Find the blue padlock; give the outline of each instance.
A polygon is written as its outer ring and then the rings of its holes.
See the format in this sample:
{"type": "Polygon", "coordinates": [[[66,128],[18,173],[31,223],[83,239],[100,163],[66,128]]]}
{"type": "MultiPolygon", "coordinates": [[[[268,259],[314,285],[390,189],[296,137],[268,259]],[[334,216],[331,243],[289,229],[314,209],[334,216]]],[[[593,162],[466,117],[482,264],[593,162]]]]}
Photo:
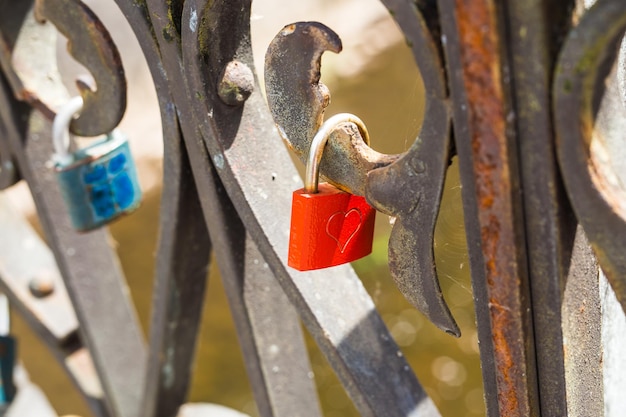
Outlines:
{"type": "Polygon", "coordinates": [[[9,405],[14,399],[16,392],[16,387],[13,380],[14,369],[16,360],[16,340],[13,336],[6,334],[8,335],[0,335],[0,407],[9,405]]]}
{"type": "Polygon", "coordinates": [[[2,415],[10,405],[14,398],[16,393],[16,388],[13,377],[16,360],[17,343],[15,338],[10,335],[10,317],[8,299],[5,294],[0,293],[0,415],[2,415]]]}
{"type": "Polygon", "coordinates": [[[53,125],[53,140],[55,148],[54,158],[56,177],[69,212],[73,227],[79,231],[92,230],[136,209],[142,200],[135,166],[126,137],[116,130],[109,133],[104,139],[71,153],[69,151],[70,141],[68,127],[73,116],[81,110],[83,101],[81,97],[75,97],[57,113],[53,125]]]}

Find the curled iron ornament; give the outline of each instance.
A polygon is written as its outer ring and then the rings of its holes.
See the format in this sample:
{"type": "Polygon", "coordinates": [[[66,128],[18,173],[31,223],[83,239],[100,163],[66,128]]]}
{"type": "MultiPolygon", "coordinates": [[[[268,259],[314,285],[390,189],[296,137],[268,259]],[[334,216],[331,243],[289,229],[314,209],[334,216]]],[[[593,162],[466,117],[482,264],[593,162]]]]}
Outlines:
{"type": "Polygon", "coordinates": [[[609,166],[598,159],[592,147],[600,146],[598,134],[594,129],[602,97],[605,92],[605,82],[615,62],[621,41],[626,30],[626,2],[619,0],[600,0],[583,15],[579,24],[570,32],[560,55],[553,86],[554,112],[557,137],[557,151],[560,167],[568,194],[578,220],[583,227],[600,264],[626,313],[626,193],[609,166]]]}
{"type": "MultiPolygon", "coordinates": [[[[426,110],[422,130],[408,151],[398,155],[386,155],[375,151],[366,144],[353,126],[346,125],[335,130],[322,158],[321,173],[331,183],[339,188],[357,195],[365,195],[373,207],[396,218],[389,241],[389,263],[391,275],[402,294],[436,326],[450,334],[460,337],[460,331],[444,300],[437,277],[433,251],[434,233],[449,156],[450,138],[450,113],[440,52],[419,9],[414,5],[404,1],[385,1],[386,5],[405,34],[427,88],[426,110]]],[[[331,98],[327,87],[320,83],[321,55],[326,51],[339,52],[342,47],[338,35],[323,24],[312,22],[298,22],[284,27],[276,36],[268,48],[265,63],[266,90],[270,109],[280,134],[303,162],[307,159],[311,141],[322,122],[324,110],[331,98]]]]}
{"type": "Polygon", "coordinates": [[[21,2],[5,6],[7,11],[0,10],[0,14],[5,14],[0,20],[0,64],[16,97],[41,111],[49,120],[53,119],[57,107],[66,101],[67,94],[56,65],[56,29],[68,39],[68,53],[89,71],[96,84],[95,89],[83,80],[77,80],[77,87],[85,103],[84,112],[70,124],[71,133],[83,136],[97,136],[111,131],[118,125],[126,110],[126,79],[118,50],[109,33],[95,13],[79,0],[37,0],[33,2],[21,2]]]}
{"type": "MultiPolygon", "coordinates": [[[[361,292],[362,285],[349,265],[335,267],[332,274],[325,271],[297,272],[286,267],[291,191],[298,186],[297,173],[291,164],[276,162],[289,159],[259,90],[255,89],[242,106],[233,106],[225,103],[217,93],[224,68],[233,60],[254,69],[250,44],[250,0],[225,1],[187,0],[184,5],[183,22],[198,22],[181,25],[184,69],[190,97],[196,97],[193,107],[194,119],[217,172],[243,223],[284,291],[298,310],[303,323],[307,326],[350,394],[358,410],[364,415],[401,415],[418,414],[428,416],[440,415],[402,358],[369,297],[361,292]],[[338,316],[353,323],[345,327],[336,325],[338,316]],[[359,296],[345,297],[359,288],[359,296]],[[376,375],[376,384],[371,384],[371,375],[376,375]],[[388,398],[383,402],[373,399],[388,398]]],[[[197,153],[190,152],[190,159],[198,158],[197,153]]]]}
{"type": "Polygon", "coordinates": [[[36,0],[35,8],[37,17],[43,19],[49,19],[68,40],[68,51],[76,60],[87,68],[92,75],[96,83],[95,90],[81,80],[77,80],[77,85],[84,102],[84,107],[81,113],[70,125],[71,132],[78,135],[87,136],[96,136],[113,130],[119,123],[122,118],[126,108],[126,79],[120,56],[116,46],[111,38],[109,33],[96,15],[81,0],[36,0]]]}

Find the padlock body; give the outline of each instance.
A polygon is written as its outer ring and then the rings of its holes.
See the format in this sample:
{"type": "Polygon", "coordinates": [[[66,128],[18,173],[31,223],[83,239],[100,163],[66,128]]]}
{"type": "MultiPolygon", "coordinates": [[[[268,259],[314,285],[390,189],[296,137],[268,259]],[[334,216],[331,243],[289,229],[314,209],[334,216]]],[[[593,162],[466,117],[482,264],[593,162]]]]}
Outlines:
{"type": "Polygon", "coordinates": [[[16,391],[13,377],[16,360],[16,342],[15,338],[9,335],[0,335],[0,407],[9,405],[14,398],[16,391]]]}
{"type": "Polygon", "coordinates": [[[356,196],[340,190],[326,183],[318,185],[318,193],[311,194],[302,189],[298,190],[293,193],[288,265],[300,271],[320,269],[354,261],[371,253],[373,240],[375,211],[367,202],[364,197],[356,196]]]}
{"type": "Polygon", "coordinates": [[[79,231],[87,231],[103,225],[137,208],[141,200],[141,192],[138,181],[135,165],[131,155],[127,139],[117,131],[107,136],[105,140],[95,143],[76,152],[71,162],[56,165],[56,177],[68,209],[73,227],[79,231]]]}

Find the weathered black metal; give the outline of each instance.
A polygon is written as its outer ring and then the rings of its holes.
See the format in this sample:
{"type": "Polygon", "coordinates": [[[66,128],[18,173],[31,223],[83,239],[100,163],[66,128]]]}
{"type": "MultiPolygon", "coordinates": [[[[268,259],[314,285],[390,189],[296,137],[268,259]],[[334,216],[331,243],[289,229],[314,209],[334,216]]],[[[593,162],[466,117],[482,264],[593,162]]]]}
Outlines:
{"type": "Polygon", "coordinates": [[[534,1],[508,1],[507,8],[510,66],[515,85],[512,93],[519,160],[521,186],[524,191],[524,216],[529,280],[532,299],[533,323],[536,348],[538,391],[542,415],[557,416],[567,416],[566,386],[563,341],[561,325],[562,294],[568,272],[575,274],[579,273],[579,268],[569,264],[576,223],[566,198],[558,171],[551,112],[547,111],[551,105],[551,87],[553,70],[563,34],[570,27],[571,7],[567,7],[567,2],[549,3],[534,1]]]}
{"type": "MultiPolygon", "coordinates": [[[[288,145],[302,161],[306,163],[313,138],[323,122],[325,109],[331,100],[329,89],[320,81],[322,54],[326,51],[341,52],[341,42],[337,34],[329,28],[320,23],[312,22],[298,22],[286,26],[279,32],[269,45],[265,59],[265,86],[269,108],[279,133],[288,145]]],[[[339,126],[332,132],[325,149],[320,168],[321,175],[329,182],[339,188],[356,195],[365,195],[367,173],[373,169],[392,163],[399,156],[381,154],[370,148],[355,129],[348,124],[339,126]]]]}
{"type": "MultiPolygon", "coordinates": [[[[322,175],[339,188],[358,195],[365,195],[374,207],[396,218],[389,244],[389,265],[394,280],[405,297],[440,328],[456,336],[460,336],[460,332],[445,303],[436,275],[433,251],[434,231],[449,152],[448,109],[444,102],[446,90],[436,48],[417,9],[405,3],[388,2],[393,15],[402,19],[405,31],[413,44],[417,60],[421,65],[427,81],[431,81],[423,132],[409,151],[401,155],[387,155],[376,152],[366,144],[354,128],[338,128],[332,133],[320,167],[322,175]],[[407,198],[397,199],[401,193],[407,198]]],[[[311,142],[323,119],[324,109],[331,98],[327,88],[319,82],[321,57],[325,50],[340,52],[341,46],[340,39],[332,30],[318,23],[300,22],[286,26],[273,40],[266,55],[265,69],[268,104],[280,134],[303,161],[307,160],[311,142]]]]}
{"type": "Polygon", "coordinates": [[[336,33],[321,23],[313,22],[300,22],[285,26],[269,44],[265,59],[265,81],[267,100],[280,134],[299,157],[307,157],[312,139],[323,122],[324,111],[330,102],[330,93],[325,85],[320,82],[321,73],[320,71],[322,54],[326,51],[338,53],[342,50],[342,42],[336,33]]]}
{"type": "Polygon", "coordinates": [[[67,100],[67,92],[60,82],[56,61],[56,27],[44,20],[49,19],[68,39],[68,51],[89,70],[98,87],[96,91],[82,80],[78,80],[77,85],[86,104],[80,116],[72,122],[70,129],[73,133],[84,136],[96,136],[109,132],[119,124],[126,107],[126,82],[118,51],[109,34],[95,14],[79,0],[38,0],[36,5],[37,19],[35,19],[32,1],[16,2],[5,0],[0,3],[0,13],[3,23],[0,27],[0,64],[16,96],[39,110],[49,119],[53,118],[56,108],[67,100]]]}
{"type": "Polygon", "coordinates": [[[153,80],[163,93],[159,97],[164,143],[164,176],[169,179],[162,190],[159,245],[157,255],[156,278],[145,380],[145,386],[141,395],[140,415],[174,415],[187,397],[189,387],[207,275],[211,246],[199,206],[197,190],[190,171],[174,107],[167,91],[167,80],[164,73],[154,68],[161,58],[156,39],[153,35],[152,26],[147,7],[141,8],[127,2],[119,2],[118,5],[128,20],[134,22],[133,27],[144,53],[153,67],[153,80]]]}
{"type": "MultiPolygon", "coordinates": [[[[605,416],[605,409],[603,368],[597,365],[602,363],[604,351],[601,322],[602,318],[601,292],[598,283],[599,267],[580,224],[576,232],[572,250],[572,257],[565,287],[561,296],[563,316],[562,320],[564,375],[562,386],[565,390],[565,399],[561,415],[581,416],[586,415],[605,416]]],[[[546,401],[542,397],[542,411],[546,401]]],[[[554,361],[561,361],[558,355],[554,361]]],[[[555,406],[551,406],[548,410],[552,410],[555,406]]],[[[544,370],[539,369],[539,374],[544,370]]]]}
{"type": "MultiPolygon", "coordinates": [[[[16,155],[20,170],[31,188],[35,202],[42,214],[40,220],[52,249],[80,324],[81,338],[90,351],[104,392],[108,414],[116,416],[136,412],[138,404],[136,386],[142,384],[145,351],[138,322],[131,306],[116,256],[112,252],[106,230],[81,236],[72,230],[54,177],[46,164],[52,153],[51,126],[39,112],[30,113],[24,105],[17,102],[5,83],[4,88],[0,93],[0,115],[5,125],[16,131],[9,133],[12,152],[16,155]],[[74,256],[83,262],[73,262],[74,256]]],[[[97,414],[103,413],[96,402],[91,402],[97,414]]]]}
{"type": "MultiPolygon", "coordinates": [[[[77,85],[84,102],[80,115],[74,119],[70,125],[70,131],[76,135],[87,136],[95,136],[107,133],[114,129],[119,123],[126,109],[126,80],[119,53],[108,32],[96,15],[81,0],[35,0],[35,14],[38,19],[50,20],[68,40],[68,52],[89,71],[96,83],[95,90],[83,80],[77,80],[77,85]]],[[[37,90],[30,93],[37,94],[37,90]]]]}
{"type": "MultiPolygon", "coordinates": [[[[334,368],[362,415],[405,415],[416,412],[431,416],[438,413],[401,356],[358,279],[348,266],[334,268],[332,275],[319,271],[299,273],[286,267],[288,222],[292,189],[298,186],[296,170],[288,162],[288,156],[277,135],[258,89],[251,94],[243,107],[226,106],[218,97],[217,88],[223,65],[236,59],[253,69],[249,29],[250,1],[210,2],[187,0],[183,17],[184,22],[196,21],[197,25],[181,24],[184,65],[188,84],[187,96],[198,98],[192,109],[196,123],[203,132],[204,141],[226,190],[245,226],[288,297],[298,310],[303,321],[334,368]],[[360,295],[346,299],[341,295],[356,292],[360,295]]],[[[195,158],[199,152],[190,152],[190,158],[195,158]]]]}
{"type": "MultiPolygon", "coordinates": [[[[441,329],[459,338],[460,331],[443,298],[437,277],[434,259],[434,231],[439,209],[444,181],[450,155],[450,121],[451,111],[447,101],[448,96],[440,51],[418,7],[409,2],[397,1],[385,1],[386,6],[403,31],[410,46],[426,88],[426,106],[423,125],[420,133],[409,150],[389,166],[371,171],[367,179],[367,198],[377,209],[396,217],[389,241],[389,263],[392,276],[405,297],[441,329]],[[403,193],[406,198],[398,199],[403,193]]],[[[434,8],[432,4],[422,9],[434,8]]]]}
{"type": "MultiPolygon", "coordinates": [[[[106,412],[112,415],[123,415],[133,411],[138,403],[133,397],[137,394],[132,388],[143,382],[141,378],[144,348],[136,318],[130,305],[117,260],[113,255],[106,234],[98,233],[80,236],[70,230],[56,184],[46,163],[51,154],[50,126],[37,111],[31,114],[28,108],[15,100],[7,85],[3,84],[3,90],[0,96],[3,103],[0,115],[9,132],[11,151],[16,157],[20,169],[33,191],[35,203],[43,213],[40,219],[53,249],[81,326],[80,331],[93,356],[99,379],[104,389],[108,412],[103,409],[99,401],[90,401],[94,411],[100,415],[106,412]],[[88,263],[77,263],[71,261],[74,256],[88,263]],[[95,275],[100,278],[92,281],[87,277],[95,275]],[[121,329],[119,323],[126,323],[121,329]]],[[[88,377],[90,371],[87,367],[82,377],[88,377]]],[[[58,355],[59,360],[69,361],[62,355],[58,355]]],[[[53,37],[48,42],[55,42],[53,37]]],[[[77,381],[85,380],[79,377],[77,381]]]]}
{"type": "MultiPolygon", "coordinates": [[[[196,172],[198,183],[203,192],[200,196],[204,217],[196,216],[210,225],[210,237],[216,242],[215,251],[236,323],[250,378],[252,382],[258,407],[262,415],[290,416],[300,414],[304,408],[311,415],[319,415],[319,408],[309,375],[310,371],[299,324],[290,305],[281,293],[276,291],[276,283],[253,244],[247,243],[248,237],[220,183],[203,147],[190,147],[195,156],[190,161],[196,172]],[[253,299],[245,294],[248,287],[258,288],[262,285],[263,297],[257,293],[253,299]],[[282,341],[270,336],[280,331],[282,341]],[[273,303],[261,302],[268,296],[273,297],[273,303]],[[277,348],[282,354],[277,356],[274,352],[277,348]]],[[[168,58],[165,65],[168,76],[166,87],[173,91],[173,97],[183,120],[182,128],[187,138],[198,137],[193,142],[202,144],[202,138],[190,118],[193,114],[189,106],[185,89],[173,88],[184,84],[182,70],[180,35],[172,31],[169,16],[176,15],[169,7],[159,2],[148,3],[148,9],[152,11],[153,23],[162,36],[156,36],[161,55],[168,58]]],[[[147,390],[144,400],[144,415],[169,415],[185,401],[185,392],[158,392],[147,390]]],[[[166,150],[171,158],[186,158],[187,153],[181,148],[176,149],[171,142],[177,138],[165,134],[166,150]]],[[[189,382],[183,373],[178,381],[179,386],[189,382]]],[[[177,363],[173,369],[178,369],[186,363],[177,363]]],[[[161,107],[164,113],[171,105],[161,107]]],[[[152,72],[162,72],[157,66],[152,72]]]]}
{"type": "Polygon", "coordinates": [[[442,15],[442,27],[454,113],[453,121],[463,189],[464,213],[476,309],[487,410],[488,416],[534,416],[540,414],[538,397],[530,296],[528,277],[517,147],[514,125],[515,121],[511,92],[510,64],[506,52],[506,24],[501,18],[504,6],[491,0],[467,2],[460,0],[442,0],[438,2],[442,15]]]}
{"type": "Polygon", "coordinates": [[[21,179],[15,162],[10,151],[7,138],[8,132],[2,123],[0,123],[0,190],[6,189],[21,179]]]}
{"type": "Polygon", "coordinates": [[[161,209],[161,222],[156,277],[150,335],[150,347],[142,411],[145,416],[174,415],[187,396],[194,362],[194,356],[201,319],[202,306],[204,301],[211,245],[198,198],[197,191],[180,135],[168,136],[167,162],[164,166],[164,174],[170,179],[163,189],[161,209]]]}
{"type": "Polygon", "coordinates": [[[619,44],[626,30],[626,3],[618,0],[600,0],[584,15],[578,25],[571,31],[560,55],[553,88],[555,120],[559,161],[565,185],[578,220],[585,230],[596,255],[625,312],[626,310],[626,209],[626,195],[607,162],[602,156],[602,138],[594,138],[594,124],[604,90],[604,82],[616,59],[619,44]]]}

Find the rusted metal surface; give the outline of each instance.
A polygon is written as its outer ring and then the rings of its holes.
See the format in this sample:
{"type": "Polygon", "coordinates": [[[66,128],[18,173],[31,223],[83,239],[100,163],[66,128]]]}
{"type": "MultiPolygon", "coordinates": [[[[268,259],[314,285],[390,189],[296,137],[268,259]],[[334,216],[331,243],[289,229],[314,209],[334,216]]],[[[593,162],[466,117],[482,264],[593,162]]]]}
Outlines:
{"type": "Polygon", "coordinates": [[[341,40],[336,33],[323,24],[315,22],[298,22],[286,26],[277,34],[268,47],[265,59],[265,84],[268,104],[280,133],[297,155],[305,160],[309,153],[310,143],[323,121],[324,110],[330,102],[330,93],[325,85],[320,82],[321,72],[321,58],[324,51],[340,52],[342,48],[341,40]]]}
{"type": "MultiPolygon", "coordinates": [[[[237,328],[249,375],[261,415],[292,416],[300,415],[304,410],[311,415],[320,415],[319,406],[309,374],[310,370],[298,321],[289,303],[280,292],[270,271],[247,236],[208,158],[206,150],[191,147],[188,151],[194,155],[190,161],[197,178],[204,218],[197,216],[210,226],[211,240],[216,242],[214,248],[237,328]],[[282,341],[271,335],[278,336],[277,332],[281,333],[282,341]],[[256,288],[252,296],[247,288],[256,288]],[[275,355],[277,349],[281,354],[275,355]]],[[[158,34],[157,39],[161,55],[168,58],[164,68],[168,75],[168,82],[183,122],[183,132],[187,138],[197,138],[190,142],[203,143],[195,124],[188,118],[192,115],[185,89],[173,87],[184,85],[180,52],[180,35],[167,29],[172,23],[168,18],[175,14],[160,2],[148,3],[158,34]]],[[[171,415],[170,409],[181,405],[186,397],[165,391],[155,392],[147,390],[144,399],[144,415],[171,415]]],[[[242,70],[241,77],[234,77],[228,88],[224,88],[224,79],[229,77],[225,69],[222,73],[220,87],[217,92],[221,101],[225,96],[235,99],[228,105],[237,104],[239,99],[231,93],[238,89],[238,80],[246,83],[243,88],[251,91],[243,62],[235,66],[242,70]],[[228,89],[228,95],[223,94],[228,89]]],[[[175,141],[175,137],[165,135],[167,150],[172,158],[188,158],[184,148],[175,149],[169,141],[175,141]]],[[[177,380],[178,385],[188,382],[188,378],[177,380]]],[[[153,73],[162,69],[155,67],[153,73]]],[[[183,364],[178,363],[175,370],[183,364]]]]}
{"type": "MultiPolygon", "coordinates": [[[[184,66],[188,83],[188,96],[197,98],[192,109],[198,126],[203,133],[204,141],[219,176],[242,221],[271,270],[342,381],[362,415],[439,415],[433,404],[425,394],[403,357],[397,355],[397,349],[359,281],[348,266],[334,267],[332,274],[322,271],[299,273],[286,267],[287,243],[291,191],[301,184],[275,129],[257,88],[242,107],[225,106],[217,95],[217,86],[222,66],[235,59],[253,68],[249,38],[250,3],[246,1],[222,2],[187,1],[183,14],[182,38],[184,66]],[[347,298],[341,295],[355,292],[358,296],[347,298]],[[197,26],[185,23],[197,21],[197,26]]],[[[199,152],[189,152],[192,163],[199,152]]]]}
{"type": "Polygon", "coordinates": [[[503,23],[498,19],[502,11],[498,5],[488,0],[471,2],[444,0],[439,2],[439,10],[447,13],[442,19],[443,32],[446,37],[445,49],[449,68],[459,68],[458,72],[450,73],[450,85],[453,101],[455,134],[461,172],[466,225],[478,324],[488,416],[531,416],[539,414],[533,337],[527,272],[516,143],[513,127],[514,115],[509,92],[511,83],[507,59],[503,55],[504,41],[503,23]]]}
{"type": "Polygon", "coordinates": [[[62,276],[79,321],[82,340],[90,351],[105,393],[108,411],[112,415],[136,415],[139,405],[139,394],[137,387],[143,384],[145,360],[145,347],[135,312],[130,303],[129,296],[117,258],[112,250],[107,232],[103,230],[81,235],[72,230],[58,188],[51,171],[46,164],[52,154],[51,125],[41,113],[29,111],[27,107],[15,101],[6,84],[0,95],[0,114],[5,124],[16,131],[9,135],[11,139],[11,151],[16,155],[20,171],[28,183],[40,215],[40,220],[62,276]]]}
{"type": "Polygon", "coordinates": [[[384,3],[404,31],[418,66],[427,91],[425,115],[422,130],[408,151],[392,164],[369,172],[367,179],[367,197],[374,207],[396,218],[389,241],[389,264],[392,277],[406,298],[441,329],[455,336],[460,336],[460,331],[443,298],[437,277],[433,253],[435,224],[438,216],[442,190],[450,155],[450,109],[447,103],[447,93],[440,52],[419,10],[406,2],[388,1],[384,3]],[[398,199],[397,195],[405,195],[404,199],[398,199]]]}
{"type": "MultiPolygon", "coordinates": [[[[626,253],[623,249],[626,244],[626,194],[611,167],[605,146],[594,131],[594,125],[599,109],[601,97],[605,90],[604,83],[616,59],[619,45],[626,29],[626,2],[607,0],[598,2],[585,13],[579,23],[570,33],[563,47],[556,70],[553,88],[558,157],[566,188],[578,220],[583,227],[598,259],[622,307],[626,312],[626,253]]],[[[612,117],[623,117],[621,112],[612,117]]]]}
{"type": "MultiPolygon", "coordinates": [[[[81,0],[36,0],[35,14],[38,19],[51,21],[56,27],[68,40],[68,52],[89,71],[96,83],[95,89],[82,80],[77,80],[77,85],[84,102],[83,108],[79,116],[73,120],[70,126],[70,131],[75,134],[83,136],[97,136],[111,131],[118,125],[126,109],[126,80],[119,53],[108,32],[96,15],[81,0]]],[[[37,90],[30,92],[36,94],[37,90]]]]}
{"type": "MultiPolygon", "coordinates": [[[[286,26],[277,34],[268,47],[265,59],[265,83],[268,105],[280,136],[302,161],[306,163],[313,138],[324,120],[324,111],[331,99],[329,89],[320,81],[321,71],[321,59],[324,52],[329,51],[337,53],[341,51],[341,40],[335,32],[321,23],[313,22],[297,22],[286,26]]],[[[398,155],[387,155],[377,152],[368,146],[353,125],[347,124],[338,127],[331,134],[325,149],[320,170],[322,175],[328,182],[345,191],[358,195],[365,195],[367,173],[373,169],[388,165],[397,159],[398,155]]]]}
{"type": "Polygon", "coordinates": [[[218,86],[218,94],[221,100],[227,105],[236,106],[243,104],[254,90],[254,75],[248,66],[235,60],[227,64],[224,68],[223,73],[218,86]]]}
{"type": "MultiPolygon", "coordinates": [[[[138,415],[146,416],[163,415],[175,415],[179,407],[187,398],[194,360],[205,290],[211,245],[199,205],[197,189],[191,173],[180,132],[177,118],[167,90],[167,80],[163,71],[153,71],[153,80],[163,93],[159,97],[164,144],[164,176],[169,180],[163,186],[160,210],[160,233],[157,255],[155,284],[149,341],[149,350],[145,372],[145,386],[135,388],[141,397],[141,410],[138,415]]],[[[147,8],[124,2],[118,2],[119,7],[129,21],[134,22],[133,29],[148,60],[153,66],[160,61],[160,53],[147,8]]]]}
{"type": "Polygon", "coordinates": [[[69,97],[66,89],[62,82],[57,66],[56,45],[58,34],[53,24],[49,22],[41,23],[35,18],[33,1],[20,2],[20,7],[13,8],[14,2],[4,1],[0,5],[3,9],[0,15],[4,19],[0,32],[0,63],[3,69],[3,74],[11,88],[16,99],[28,103],[34,108],[38,110],[49,119],[54,118],[54,109],[67,101],[69,97]]]}
{"type": "MultiPolygon", "coordinates": [[[[23,100],[28,100],[32,93],[23,85],[29,81],[42,83],[33,90],[37,90],[44,101],[53,103],[64,98],[64,89],[57,88],[57,82],[60,78],[56,64],[55,41],[57,37],[57,32],[52,24],[38,24],[35,19],[33,10],[34,0],[19,2],[4,0],[0,2],[0,65],[3,71],[3,75],[13,90],[15,96],[23,100]],[[45,70],[52,82],[46,83],[44,77],[36,77],[21,79],[19,72],[31,73],[45,70]],[[25,58],[20,62],[20,50],[24,50],[25,58]],[[32,53],[36,50],[37,54],[32,53]]],[[[48,107],[42,105],[43,111],[48,107]]],[[[38,103],[42,100],[32,100],[38,103]]]]}
{"type": "MultiPolygon", "coordinates": [[[[570,26],[570,9],[565,2],[509,1],[507,7],[511,76],[514,80],[513,98],[515,109],[515,127],[520,160],[520,175],[524,196],[523,202],[529,275],[532,298],[533,324],[536,347],[538,387],[542,415],[567,416],[567,399],[565,391],[565,365],[563,355],[563,335],[561,329],[561,316],[562,293],[567,272],[578,273],[576,266],[570,263],[575,219],[566,197],[558,171],[551,112],[545,110],[551,107],[551,87],[553,70],[563,34],[570,26]]],[[[581,260],[587,257],[586,253],[580,252],[573,255],[581,260]]]]}
{"type": "MultiPolygon", "coordinates": [[[[446,91],[438,51],[418,10],[406,2],[389,1],[386,5],[400,21],[429,88],[425,121],[422,132],[409,151],[401,155],[384,155],[370,148],[353,126],[338,127],[331,135],[323,157],[320,171],[329,182],[346,191],[359,195],[366,195],[371,204],[388,215],[396,217],[389,245],[390,270],[396,284],[405,297],[442,330],[459,337],[460,332],[443,298],[436,275],[433,251],[433,235],[449,153],[449,111],[444,102],[446,91]],[[398,199],[400,193],[409,198],[398,199]]],[[[285,141],[304,162],[308,159],[311,143],[323,120],[324,109],[331,98],[327,88],[319,82],[321,57],[325,51],[340,52],[341,40],[331,29],[319,23],[299,22],[285,26],[270,43],[265,60],[266,88],[269,107],[279,132],[285,141]]]]}
{"type": "MultiPolygon", "coordinates": [[[[286,26],[277,34],[268,47],[265,59],[265,84],[268,104],[279,133],[287,144],[304,163],[307,159],[313,138],[324,120],[324,111],[330,102],[331,98],[328,88],[320,82],[322,54],[327,51],[339,53],[342,47],[341,40],[335,32],[321,23],[313,22],[297,22],[286,26]]],[[[372,169],[387,165],[398,158],[394,155],[384,155],[370,148],[351,124],[339,126],[332,132],[325,150],[320,171],[326,180],[342,190],[359,195],[365,195],[366,175],[372,169]]]]}
{"type": "Polygon", "coordinates": [[[83,80],[77,80],[78,88],[85,102],[85,106],[79,117],[69,126],[72,133],[85,136],[95,136],[109,132],[119,124],[126,107],[126,81],[119,54],[107,31],[94,13],[79,0],[45,0],[37,1],[35,14],[31,8],[32,2],[19,2],[19,6],[15,8],[15,2],[4,0],[0,5],[5,24],[1,24],[0,49],[0,63],[17,97],[32,104],[50,119],[54,116],[56,108],[67,100],[67,93],[61,83],[56,64],[56,27],[68,38],[68,52],[88,70],[95,81],[97,86],[91,86],[83,80]]]}

